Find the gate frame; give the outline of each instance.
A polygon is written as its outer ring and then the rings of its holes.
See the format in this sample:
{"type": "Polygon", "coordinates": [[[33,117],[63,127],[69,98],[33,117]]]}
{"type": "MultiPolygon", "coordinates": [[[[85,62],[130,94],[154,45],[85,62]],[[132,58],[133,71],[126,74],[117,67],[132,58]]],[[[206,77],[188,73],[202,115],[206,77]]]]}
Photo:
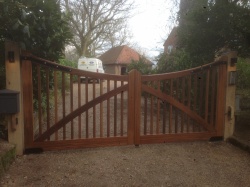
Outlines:
{"type": "MultiPolygon", "coordinates": [[[[22,88],[32,86],[32,81],[31,77],[32,75],[31,62],[23,63],[20,62],[20,53],[18,45],[13,42],[5,41],[5,54],[6,76],[6,88],[20,91],[20,112],[14,117],[18,122],[15,131],[11,130],[11,122],[14,119],[8,119],[8,126],[9,142],[15,144],[17,155],[22,155],[25,148],[29,146],[29,142],[33,141],[33,137],[27,136],[27,132],[32,133],[29,127],[33,125],[33,117],[29,114],[33,114],[33,104],[31,99],[32,97],[32,90],[22,88]],[[15,63],[9,63],[7,58],[8,51],[15,51],[15,63]]],[[[235,60],[238,54],[235,52],[227,52],[224,57],[227,64],[223,65],[219,68],[218,98],[225,98],[218,100],[218,104],[216,121],[217,131],[217,136],[224,136],[224,141],[233,134],[235,122],[234,112],[235,104],[235,98],[234,100],[236,85],[228,85],[229,79],[229,72],[236,71],[235,60]]],[[[135,125],[140,123],[141,119],[137,117],[140,113],[141,91],[141,75],[137,70],[132,70],[129,74],[129,82],[133,81],[136,84],[129,84],[129,90],[128,95],[129,101],[128,106],[129,110],[128,115],[128,144],[140,145],[140,125],[135,125]]]]}

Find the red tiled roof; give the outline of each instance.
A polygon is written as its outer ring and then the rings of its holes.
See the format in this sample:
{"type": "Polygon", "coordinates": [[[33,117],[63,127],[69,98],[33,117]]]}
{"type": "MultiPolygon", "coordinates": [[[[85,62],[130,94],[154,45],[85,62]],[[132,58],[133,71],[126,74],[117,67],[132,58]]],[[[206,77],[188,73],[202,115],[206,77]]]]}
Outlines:
{"type": "Polygon", "coordinates": [[[138,61],[140,57],[140,54],[136,52],[136,51],[125,45],[121,46],[120,46],[112,48],[100,56],[99,59],[102,60],[103,64],[130,64],[132,60],[138,61]]]}

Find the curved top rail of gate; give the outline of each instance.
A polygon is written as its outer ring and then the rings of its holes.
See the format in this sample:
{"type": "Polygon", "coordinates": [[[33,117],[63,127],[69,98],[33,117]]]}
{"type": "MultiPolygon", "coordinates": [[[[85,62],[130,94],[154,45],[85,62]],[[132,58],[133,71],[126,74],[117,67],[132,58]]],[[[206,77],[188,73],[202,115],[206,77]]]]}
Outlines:
{"type": "Polygon", "coordinates": [[[128,76],[124,75],[118,75],[102,73],[98,73],[81,70],[74,68],[58,64],[58,63],[41,58],[38,57],[30,53],[24,51],[21,56],[22,60],[29,60],[35,63],[39,64],[43,66],[49,67],[53,69],[65,72],[76,75],[90,77],[100,79],[112,80],[123,81],[128,81],[128,76]]]}
{"type": "Polygon", "coordinates": [[[143,80],[141,81],[157,81],[166,79],[170,79],[177,78],[193,74],[194,73],[198,73],[200,72],[211,68],[222,64],[227,64],[227,61],[228,57],[226,56],[222,56],[218,58],[214,61],[215,62],[210,63],[200,66],[193,68],[190,69],[173,72],[161,74],[147,75],[142,75],[141,79],[143,80]]]}

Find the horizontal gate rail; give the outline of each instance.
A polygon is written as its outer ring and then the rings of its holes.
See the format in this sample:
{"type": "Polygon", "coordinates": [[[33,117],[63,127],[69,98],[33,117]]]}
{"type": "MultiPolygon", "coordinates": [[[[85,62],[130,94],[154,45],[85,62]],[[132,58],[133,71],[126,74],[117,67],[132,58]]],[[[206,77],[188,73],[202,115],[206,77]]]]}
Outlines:
{"type": "Polygon", "coordinates": [[[195,133],[190,133],[172,134],[167,134],[151,135],[141,136],[140,139],[140,143],[143,144],[161,143],[177,142],[190,141],[195,141],[208,140],[212,137],[214,137],[217,135],[216,132],[211,132],[213,133],[207,132],[197,132],[195,133]]]}
{"type": "Polygon", "coordinates": [[[146,75],[142,75],[141,78],[142,82],[149,81],[155,81],[167,79],[173,79],[177,78],[194,74],[196,74],[203,71],[211,69],[215,67],[217,67],[221,65],[226,65],[227,63],[227,56],[223,56],[219,58],[219,59],[214,62],[204,65],[198,67],[185,70],[175,72],[160,74],[146,75]]]}
{"type": "Polygon", "coordinates": [[[48,141],[38,142],[34,142],[30,145],[26,146],[26,149],[35,148],[41,148],[46,151],[57,150],[73,149],[86,148],[100,147],[115,146],[128,145],[127,141],[127,137],[111,137],[107,138],[98,138],[78,139],[69,140],[53,141],[48,141]]]}
{"type": "Polygon", "coordinates": [[[60,71],[65,72],[67,72],[74,75],[90,77],[95,78],[110,80],[124,81],[128,81],[128,76],[124,75],[120,75],[108,74],[91,72],[83,70],[81,70],[66,66],[58,64],[58,63],[47,60],[37,57],[36,56],[26,52],[23,52],[22,57],[21,55],[21,60],[27,61],[31,61],[32,63],[37,64],[60,71]]]}

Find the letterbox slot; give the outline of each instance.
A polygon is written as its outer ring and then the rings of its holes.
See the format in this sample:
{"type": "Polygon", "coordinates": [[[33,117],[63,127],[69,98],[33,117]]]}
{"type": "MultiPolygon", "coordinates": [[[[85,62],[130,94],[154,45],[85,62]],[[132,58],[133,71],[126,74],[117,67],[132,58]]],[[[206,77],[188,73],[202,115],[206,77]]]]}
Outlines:
{"type": "Polygon", "coordinates": [[[19,92],[17,91],[6,89],[2,90],[0,90],[0,113],[5,114],[14,114],[19,113],[20,109],[19,96],[19,92]]]}

